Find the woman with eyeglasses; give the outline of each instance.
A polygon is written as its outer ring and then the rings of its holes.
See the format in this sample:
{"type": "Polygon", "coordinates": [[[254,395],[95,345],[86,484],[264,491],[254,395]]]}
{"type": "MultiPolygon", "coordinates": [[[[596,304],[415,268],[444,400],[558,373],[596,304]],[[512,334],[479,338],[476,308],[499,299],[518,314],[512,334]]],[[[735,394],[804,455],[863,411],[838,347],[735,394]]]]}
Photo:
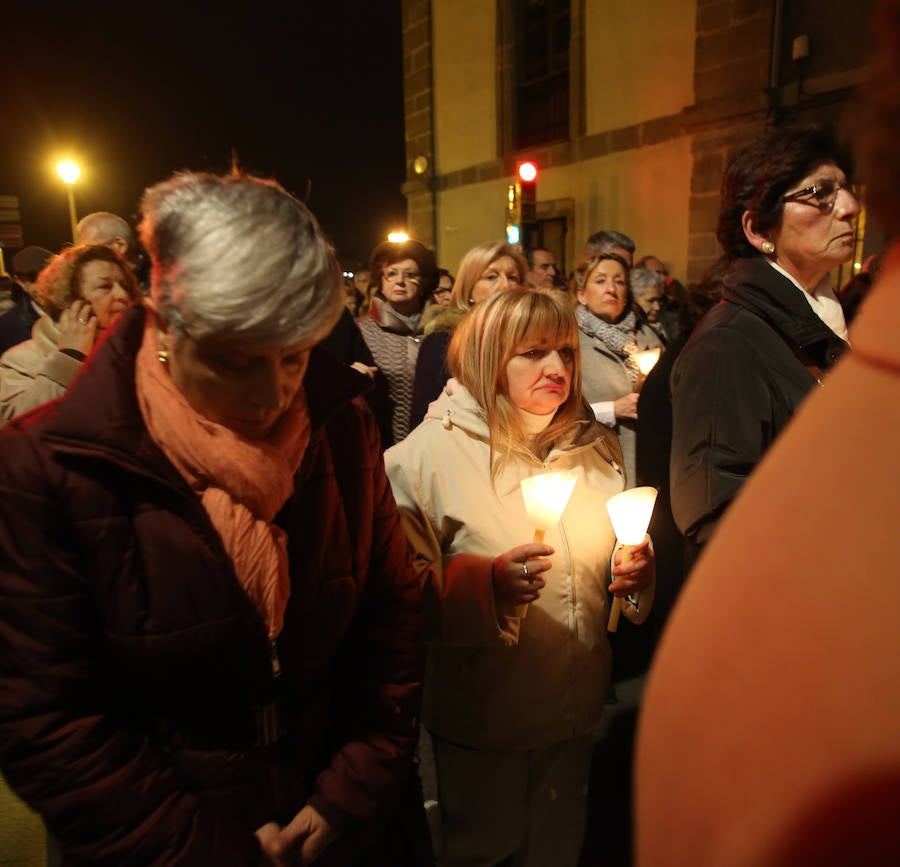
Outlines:
{"type": "Polygon", "coordinates": [[[671,465],[671,493],[674,518],[696,554],[712,535],[718,521],[771,444],[788,423],[800,404],[849,346],[843,312],[828,279],[828,271],[852,259],[856,238],[853,225],[860,207],[849,186],[846,162],[834,137],[820,128],[775,129],[738,154],[726,171],[722,185],[722,197],[717,236],[730,262],[722,300],[700,322],[678,359],[672,374],[673,435],[671,465]]]}
{"type": "Polygon", "coordinates": [[[437,282],[438,271],[433,253],[417,241],[409,240],[401,243],[385,242],[374,249],[370,258],[370,281],[377,289],[367,314],[356,321],[378,369],[376,376],[376,388],[386,389],[390,425],[381,424],[383,449],[404,439],[408,432],[416,363],[423,332],[422,310],[437,282]]]}

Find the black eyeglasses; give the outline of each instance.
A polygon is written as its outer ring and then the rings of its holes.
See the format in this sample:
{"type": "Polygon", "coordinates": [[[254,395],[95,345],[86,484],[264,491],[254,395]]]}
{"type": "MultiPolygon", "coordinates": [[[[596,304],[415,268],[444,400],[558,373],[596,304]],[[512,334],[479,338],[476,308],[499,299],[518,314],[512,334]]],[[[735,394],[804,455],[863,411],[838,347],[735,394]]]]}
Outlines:
{"type": "Polygon", "coordinates": [[[795,201],[817,207],[821,213],[830,213],[834,207],[840,190],[846,190],[855,198],[856,194],[853,186],[846,181],[840,182],[829,179],[818,180],[815,184],[797,191],[786,194],[781,198],[783,203],[795,201]]]}

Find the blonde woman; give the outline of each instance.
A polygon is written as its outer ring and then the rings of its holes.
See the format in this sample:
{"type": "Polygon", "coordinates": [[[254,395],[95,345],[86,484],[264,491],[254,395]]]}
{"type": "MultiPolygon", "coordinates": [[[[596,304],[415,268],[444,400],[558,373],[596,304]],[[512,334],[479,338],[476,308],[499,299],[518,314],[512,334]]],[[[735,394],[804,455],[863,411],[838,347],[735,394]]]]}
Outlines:
{"type": "Polygon", "coordinates": [[[416,366],[410,417],[410,429],[416,427],[423,419],[430,403],[439,396],[449,378],[447,366],[447,352],[452,335],[462,318],[473,305],[499,292],[526,288],[527,262],[518,249],[502,241],[481,243],[468,251],[461,260],[456,280],[451,291],[449,303],[427,322],[424,330],[425,338],[420,347],[416,366]]]}
{"type": "MultiPolygon", "coordinates": [[[[423,423],[385,455],[388,474],[424,590],[428,654],[423,721],[433,736],[443,835],[441,864],[494,865],[508,858],[521,865],[576,865],[583,837],[593,728],[600,718],[609,681],[610,651],[605,629],[614,534],[604,506],[608,498],[624,488],[619,447],[613,433],[595,421],[581,401],[578,330],[566,299],[545,293],[507,291],[478,304],[455,331],[449,351],[450,371],[461,386],[433,402],[423,423]],[[570,470],[578,477],[571,500],[558,526],[548,529],[545,544],[532,542],[533,529],[525,514],[520,481],[548,470],[570,470]]],[[[653,556],[644,542],[632,563],[612,567],[612,592],[633,600],[625,603],[626,616],[637,623],[646,618],[652,598],[653,556]]]]}

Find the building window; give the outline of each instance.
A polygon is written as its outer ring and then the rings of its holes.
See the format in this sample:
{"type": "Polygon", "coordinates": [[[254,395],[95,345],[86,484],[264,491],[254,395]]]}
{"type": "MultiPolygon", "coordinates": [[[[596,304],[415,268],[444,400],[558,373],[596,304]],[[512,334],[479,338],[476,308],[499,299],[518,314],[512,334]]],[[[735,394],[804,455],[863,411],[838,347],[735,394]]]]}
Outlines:
{"type": "Polygon", "coordinates": [[[516,40],[514,118],[514,148],[519,149],[569,139],[569,84],[570,0],[513,0],[516,40]]]}

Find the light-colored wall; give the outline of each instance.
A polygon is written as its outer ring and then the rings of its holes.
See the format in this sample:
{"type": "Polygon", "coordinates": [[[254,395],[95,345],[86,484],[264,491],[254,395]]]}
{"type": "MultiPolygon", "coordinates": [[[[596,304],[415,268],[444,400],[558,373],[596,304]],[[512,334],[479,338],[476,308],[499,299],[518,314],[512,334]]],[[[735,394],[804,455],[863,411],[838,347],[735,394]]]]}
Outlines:
{"type": "MultiPolygon", "coordinates": [[[[652,253],[665,262],[674,278],[685,279],[688,255],[690,184],[692,168],[691,139],[686,136],[656,145],[615,153],[605,157],[576,164],[561,171],[570,173],[569,183],[576,201],[575,228],[575,249],[580,252],[587,237],[598,230],[612,229],[624,232],[636,241],[636,257],[652,253]]],[[[553,190],[547,190],[548,198],[554,198],[553,190]]]]}
{"type": "Polygon", "coordinates": [[[625,127],[659,117],[675,114],[694,102],[694,60],[696,0],[631,0],[627,3],[615,3],[587,0],[585,12],[585,117],[587,134],[625,127]]]}
{"type": "Polygon", "coordinates": [[[484,0],[432,0],[433,40],[433,79],[435,134],[435,168],[440,175],[493,160],[497,157],[496,38],[495,4],[484,0]]]}
{"type": "MultiPolygon", "coordinates": [[[[692,162],[690,137],[555,168],[541,170],[538,183],[538,200],[571,199],[575,200],[574,241],[575,256],[579,254],[588,235],[601,229],[617,229],[633,237],[637,244],[637,256],[653,253],[665,262],[673,276],[683,280],[687,269],[690,189],[692,162]]],[[[504,209],[507,179],[449,189],[440,194],[438,206],[438,254],[441,265],[453,271],[464,253],[477,243],[503,237],[505,232],[504,209]]],[[[575,262],[566,262],[570,270],[575,262]]]]}
{"type": "Polygon", "coordinates": [[[440,267],[445,267],[455,274],[462,255],[475,245],[487,241],[505,239],[505,207],[508,180],[504,179],[448,189],[439,195],[437,221],[438,240],[437,251],[440,267]]]}

